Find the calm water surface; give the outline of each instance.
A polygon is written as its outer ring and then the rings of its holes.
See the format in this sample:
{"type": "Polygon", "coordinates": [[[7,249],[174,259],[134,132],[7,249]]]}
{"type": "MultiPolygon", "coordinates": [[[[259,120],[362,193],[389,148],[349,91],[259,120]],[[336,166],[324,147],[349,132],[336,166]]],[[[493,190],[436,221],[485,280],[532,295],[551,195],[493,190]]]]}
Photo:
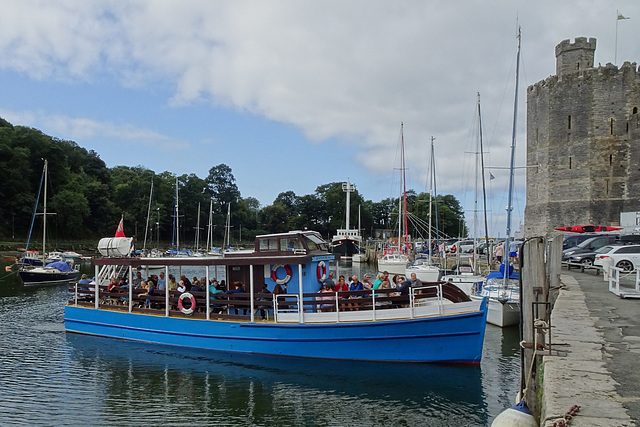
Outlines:
{"type": "MultiPolygon", "coordinates": [[[[271,426],[276,425],[365,426],[487,426],[503,410],[511,405],[516,393],[519,374],[518,332],[516,328],[502,329],[487,325],[483,359],[480,366],[453,366],[334,362],[258,356],[242,356],[120,341],[64,333],[63,310],[68,296],[65,286],[24,288],[16,277],[3,275],[0,285],[0,410],[3,425],[187,425],[271,426]]],[[[338,268],[339,274],[350,274],[351,266],[338,268]]],[[[360,276],[369,269],[355,267],[360,276]]]]}

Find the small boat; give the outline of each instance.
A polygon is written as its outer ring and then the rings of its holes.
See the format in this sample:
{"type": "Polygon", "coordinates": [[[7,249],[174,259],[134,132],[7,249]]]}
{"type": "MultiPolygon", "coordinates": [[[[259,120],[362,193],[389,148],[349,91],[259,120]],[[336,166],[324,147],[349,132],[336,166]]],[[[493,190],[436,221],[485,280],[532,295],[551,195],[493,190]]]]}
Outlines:
{"type": "Polygon", "coordinates": [[[25,285],[55,284],[68,283],[76,279],[78,275],[78,270],[70,266],[69,263],[62,261],[56,261],[43,266],[24,266],[18,271],[21,279],[25,285]]]}
{"type": "Polygon", "coordinates": [[[381,258],[378,259],[378,270],[382,272],[386,271],[391,274],[399,274],[401,275],[406,274],[406,270],[409,260],[407,256],[396,249],[386,249],[381,258]]]}
{"type": "Polygon", "coordinates": [[[472,299],[481,299],[488,298],[488,303],[489,311],[487,317],[487,322],[500,327],[505,327],[520,324],[520,296],[519,273],[515,272],[513,266],[509,264],[509,273],[506,281],[507,285],[505,286],[504,274],[505,264],[501,264],[500,271],[494,271],[490,273],[484,283],[480,282],[481,285],[472,299]]]}
{"type": "MultiPolygon", "coordinates": [[[[55,259],[53,263],[43,259],[43,265],[38,266],[22,264],[18,273],[24,285],[40,285],[49,284],[53,285],[72,281],[76,279],[78,275],[78,268],[73,268],[63,259],[61,252],[59,260],[57,253],[53,252],[49,254],[49,258],[55,259]]],[[[44,159],[44,164],[40,188],[38,194],[38,201],[40,196],[40,191],[44,189],[43,194],[43,239],[42,243],[43,249],[43,254],[45,253],[46,241],[47,194],[47,181],[48,161],[44,159]]],[[[36,204],[31,224],[30,237],[33,227],[38,209],[36,204]]],[[[29,245],[27,241],[27,250],[29,245]]]]}
{"type": "Polygon", "coordinates": [[[20,261],[20,265],[31,266],[43,266],[44,264],[43,259],[41,255],[38,251],[25,251],[20,261]]]}
{"type": "Polygon", "coordinates": [[[611,231],[621,230],[622,227],[611,226],[593,225],[577,225],[579,226],[574,226],[556,227],[555,230],[562,231],[581,233],[606,232],[611,231]]]}
{"type": "Polygon", "coordinates": [[[350,229],[350,193],[355,191],[355,185],[350,183],[348,178],[347,182],[342,184],[343,191],[346,191],[346,220],[344,229],[338,229],[332,238],[331,243],[332,252],[339,255],[340,259],[352,259],[355,254],[359,254],[362,241],[359,229],[350,229]]]}
{"type": "Polygon", "coordinates": [[[394,296],[392,289],[318,293],[321,282],[329,275],[329,261],[336,259],[319,233],[307,230],[257,236],[253,252],[226,253],[223,257],[169,257],[141,259],[137,257],[104,257],[96,260],[96,284],[90,286],[74,284],[70,286],[70,299],[64,310],[66,332],[232,353],[259,354],[295,357],[367,361],[414,362],[418,363],[435,362],[477,364],[481,361],[487,311],[487,300],[472,300],[452,284],[439,283],[411,289],[408,296],[394,296]],[[124,293],[106,291],[109,278],[115,274],[132,279],[134,269],[143,263],[168,268],[204,267],[207,281],[212,280],[209,268],[223,268],[228,282],[236,287],[233,293],[213,293],[210,286],[202,292],[157,291],[152,295],[141,295],[131,287],[124,293]],[[285,293],[273,292],[283,287],[285,293]]]}
{"type": "Polygon", "coordinates": [[[417,278],[424,282],[438,282],[440,279],[440,270],[439,266],[435,265],[430,262],[429,258],[422,257],[417,258],[407,266],[404,273],[406,277],[410,277],[412,273],[415,273],[417,278]]]}

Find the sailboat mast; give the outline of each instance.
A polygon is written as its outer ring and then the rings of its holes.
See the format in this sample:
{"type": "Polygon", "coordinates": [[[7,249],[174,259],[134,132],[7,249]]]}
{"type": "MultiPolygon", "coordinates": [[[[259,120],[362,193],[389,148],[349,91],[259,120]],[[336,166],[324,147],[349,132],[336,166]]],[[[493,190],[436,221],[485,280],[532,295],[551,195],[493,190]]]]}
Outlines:
{"type": "MultiPolygon", "coordinates": [[[[514,109],[512,135],[510,166],[509,185],[507,211],[507,219],[505,245],[505,257],[508,255],[509,245],[512,239],[511,232],[511,220],[512,204],[513,190],[514,170],[515,156],[516,138],[517,118],[518,96],[519,73],[520,61],[521,35],[521,31],[518,27],[518,44],[516,64],[516,77],[514,103],[514,109]]],[[[505,268],[504,277],[504,285],[506,289],[508,281],[508,268],[505,268]]]]}
{"type": "Polygon", "coordinates": [[[406,184],[406,167],[405,162],[404,141],[403,132],[402,135],[401,147],[402,159],[402,183],[403,205],[403,223],[404,227],[403,242],[404,244],[403,253],[406,249],[407,240],[408,235],[407,212],[406,184]]]}
{"type": "Polygon", "coordinates": [[[212,230],[213,226],[212,221],[212,204],[213,200],[211,198],[210,200],[210,207],[208,223],[207,239],[206,248],[207,246],[207,251],[212,251],[213,249],[213,235],[212,230]]]}
{"type": "Polygon", "coordinates": [[[152,200],[153,190],[153,178],[152,176],[151,184],[149,200],[147,216],[145,230],[145,235],[144,239],[143,250],[146,250],[147,239],[149,227],[150,213],[152,200]]]}
{"type": "Polygon", "coordinates": [[[198,203],[197,218],[195,230],[195,239],[194,244],[196,251],[199,251],[199,244],[200,228],[201,204],[200,202],[198,203]]]}
{"type": "Polygon", "coordinates": [[[482,184],[483,206],[484,223],[485,239],[485,246],[487,254],[487,260],[489,267],[491,264],[491,258],[492,254],[489,248],[488,226],[487,213],[486,192],[485,169],[484,162],[483,143],[482,120],[480,102],[480,94],[478,91],[478,106],[479,128],[479,135],[480,157],[482,175],[482,184]]]}
{"type": "Polygon", "coordinates": [[[350,182],[348,177],[347,180],[346,184],[343,184],[343,189],[346,193],[346,224],[345,229],[346,227],[347,233],[345,234],[349,235],[350,223],[350,193],[354,190],[354,186],[350,182]]]}
{"type": "Polygon", "coordinates": [[[179,242],[179,209],[178,196],[179,198],[178,189],[178,178],[176,177],[175,200],[175,208],[174,227],[174,231],[176,246],[176,251],[178,251],[180,247],[179,242]]]}
{"type": "Polygon", "coordinates": [[[43,196],[44,194],[43,207],[43,246],[43,263],[45,263],[46,255],[46,228],[47,206],[47,190],[48,168],[48,160],[44,160],[44,191],[43,196]]]}
{"type": "Polygon", "coordinates": [[[429,251],[428,252],[428,259],[430,265],[431,263],[432,251],[433,247],[432,242],[432,215],[433,195],[434,173],[434,141],[435,139],[432,135],[431,139],[430,160],[430,187],[429,210],[428,238],[429,251]]]}

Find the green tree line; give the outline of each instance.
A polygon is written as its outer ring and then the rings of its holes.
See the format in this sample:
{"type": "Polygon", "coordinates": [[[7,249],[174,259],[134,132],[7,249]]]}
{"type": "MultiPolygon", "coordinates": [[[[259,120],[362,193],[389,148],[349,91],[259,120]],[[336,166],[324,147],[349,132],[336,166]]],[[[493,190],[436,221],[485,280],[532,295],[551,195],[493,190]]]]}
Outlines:
{"type": "MultiPolygon", "coordinates": [[[[250,242],[256,235],[300,229],[315,229],[328,239],[339,228],[344,228],[346,199],[341,182],[322,184],[311,194],[300,196],[289,190],[282,191],[270,205],[263,206],[253,197],[242,197],[230,167],[224,164],[210,167],[208,176],[202,178],[192,174],[176,175],[167,171],[159,173],[141,166],[117,166],[109,169],[96,151],[85,149],[74,142],[49,136],[34,128],[15,126],[0,117],[0,165],[3,175],[0,191],[0,237],[26,240],[38,194],[44,161],[48,159],[48,211],[56,213],[47,219],[47,227],[54,235],[54,240],[93,239],[114,235],[119,219],[124,216],[125,234],[137,237],[139,248],[146,234],[149,247],[154,247],[157,240],[163,247],[175,239],[175,199],[177,186],[179,212],[178,221],[181,246],[192,247],[196,239],[199,204],[200,208],[200,241],[203,248],[211,209],[214,241],[221,245],[229,210],[231,227],[230,242],[235,245],[239,240],[250,242]]],[[[375,236],[376,230],[397,230],[398,212],[398,199],[390,198],[377,202],[366,200],[356,189],[351,195],[351,213],[361,211],[361,226],[364,237],[375,236]]],[[[453,195],[436,197],[440,234],[450,236],[466,235],[463,210],[453,195]]],[[[428,221],[430,195],[409,190],[407,194],[407,211],[414,217],[428,221]]],[[[425,237],[426,232],[412,221],[409,225],[409,233],[415,237],[425,237]]]]}

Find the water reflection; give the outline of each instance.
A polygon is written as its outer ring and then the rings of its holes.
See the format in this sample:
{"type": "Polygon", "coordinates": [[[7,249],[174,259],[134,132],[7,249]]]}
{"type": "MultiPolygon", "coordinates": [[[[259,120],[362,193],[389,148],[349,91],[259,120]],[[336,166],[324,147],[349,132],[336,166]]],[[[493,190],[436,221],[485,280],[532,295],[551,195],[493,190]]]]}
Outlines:
{"type": "MultiPolygon", "coordinates": [[[[295,359],[207,352],[64,333],[63,311],[68,295],[66,286],[23,288],[18,278],[1,281],[0,286],[0,323],[3,329],[0,335],[0,411],[3,415],[3,424],[92,425],[186,425],[372,425],[481,426],[490,424],[491,419],[512,403],[519,377],[518,336],[517,328],[503,329],[487,326],[481,366],[413,365],[386,363],[364,363],[295,359]]],[[[375,270],[364,264],[355,273],[359,275],[375,270]]],[[[349,275],[354,269],[339,265],[341,274],[349,275]]]]}
{"type": "Polygon", "coordinates": [[[404,423],[414,425],[482,425],[486,416],[482,399],[481,371],[479,367],[366,363],[297,359],[209,352],[138,343],[121,342],[67,333],[67,342],[73,350],[71,357],[73,365],[99,379],[105,388],[105,403],[114,402],[113,412],[124,404],[156,408],[157,413],[145,410],[145,419],[172,423],[193,422],[219,423],[231,420],[254,425],[273,424],[336,425],[395,425],[404,423]],[[173,409],[183,408],[174,416],[173,409]]]}

